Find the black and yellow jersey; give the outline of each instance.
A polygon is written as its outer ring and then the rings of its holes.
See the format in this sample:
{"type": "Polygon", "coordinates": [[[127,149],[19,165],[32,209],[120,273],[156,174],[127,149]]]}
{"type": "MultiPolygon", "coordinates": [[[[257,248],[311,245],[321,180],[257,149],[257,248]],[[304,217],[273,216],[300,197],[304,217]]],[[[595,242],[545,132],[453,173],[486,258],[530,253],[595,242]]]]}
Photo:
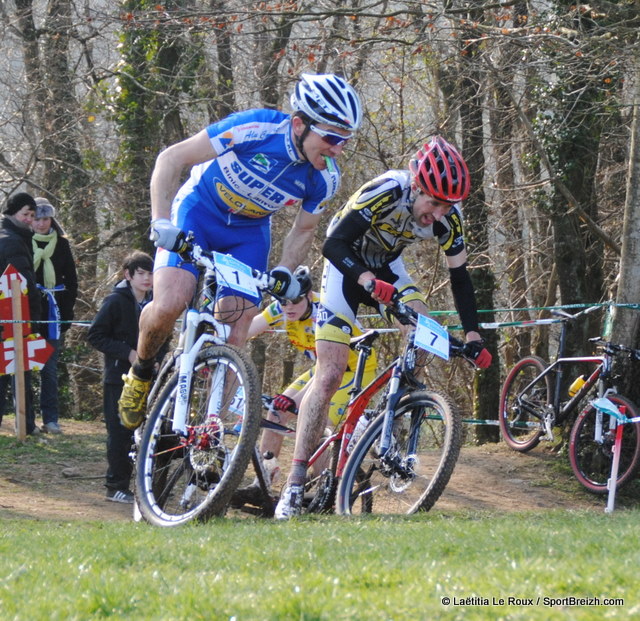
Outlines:
{"type": "Polygon", "coordinates": [[[412,216],[411,177],[409,170],[391,170],[363,185],[334,217],[328,227],[327,240],[323,249],[324,254],[339,270],[355,279],[363,272],[369,270],[375,271],[396,259],[408,245],[425,239],[436,238],[447,256],[454,256],[464,250],[462,215],[458,205],[453,205],[445,217],[426,227],[419,227],[412,216]]]}

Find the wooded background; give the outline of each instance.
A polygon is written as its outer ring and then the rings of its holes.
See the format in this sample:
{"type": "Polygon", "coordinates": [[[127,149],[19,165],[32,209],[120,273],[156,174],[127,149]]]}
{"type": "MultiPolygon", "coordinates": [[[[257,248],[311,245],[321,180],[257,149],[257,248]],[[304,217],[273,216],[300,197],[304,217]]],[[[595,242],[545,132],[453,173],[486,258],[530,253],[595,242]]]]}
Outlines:
{"type": "MultiPolygon", "coordinates": [[[[434,133],[441,133],[463,151],[472,175],[472,194],[463,206],[471,270],[483,322],[529,320],[546,314],[542,307],[603,302],[634,305],[640,302],[638,132],[640,2],[630,0],[618,2],[532,2],[311,0],[282,2],[235,0],[178,1],[12,0],[1,3],[0,185],[4,198],[21,189],[51,198],[72,241],[82,283],[76,316],[88,321],[113,283],[122,256],[133,247],[153,251],[148,240],[150,175],[157,152],[235,110],[256,107],[288,108],[288,96],[301,72],[339,72],[359,90],[365,107],[365,123],[340,160],[342,187],[318,232],[308,262],[317,278],[321,272],[320,246],[328,219],[364,181],[391,168],[406,168],[410,156],[434,133]]],[[[433,381],[446,382],[464,408],[483,418],[496,418],[500,382],[510,362],[531,351],[549,357],[548,329],[502,328],[483,332],[497,363],[474,378],[464,366],[444,367],[433,381]]],[[[79,416],[100,408],[99,360],[85,344],[82,326],[70,330],[65,357],[69,373],[67,407],[79,416]]],[[[444,261],[435,243],[425,243],[407,253],[407,265],[436,310],[453,310],[444,261]]],[[[298,364],[282,336],[263,339],[270,362],[264,388],[277,391],[298,364]]],[[[613,338],[629,344],[637,343],[637,310],[617,306],[613,315],[613,338]]],[[[583,351],[586,337],[601,333],[602,315],[583,323],[570,340],[569,352],[583,351]]],[[[281,213],[273,218],[273,261],[296,213],[281,213]]],[[[625,374],[631,397],[640,390],[632,367],[625,374]]],[[[381,348],[384,359],[398,344],[389,336],[381,348]]],[[[444,321],[457,325],[456,314],[444,321]]]]}

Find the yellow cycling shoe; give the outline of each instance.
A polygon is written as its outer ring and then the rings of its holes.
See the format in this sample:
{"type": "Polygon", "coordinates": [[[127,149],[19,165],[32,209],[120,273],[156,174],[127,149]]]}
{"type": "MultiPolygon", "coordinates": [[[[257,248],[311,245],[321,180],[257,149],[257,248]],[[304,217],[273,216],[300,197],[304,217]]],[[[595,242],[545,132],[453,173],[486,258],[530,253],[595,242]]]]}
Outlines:
{"type": "Polygon", "coordinates": [[[134,375],[131,369],[127,375],[123,375],[124,385],[118,404],[120,421],[125,428],[133,430],[139,427],[144,420],[146,411],[147,399],[151,385],[151,380],[143,380],[134,375]]]}

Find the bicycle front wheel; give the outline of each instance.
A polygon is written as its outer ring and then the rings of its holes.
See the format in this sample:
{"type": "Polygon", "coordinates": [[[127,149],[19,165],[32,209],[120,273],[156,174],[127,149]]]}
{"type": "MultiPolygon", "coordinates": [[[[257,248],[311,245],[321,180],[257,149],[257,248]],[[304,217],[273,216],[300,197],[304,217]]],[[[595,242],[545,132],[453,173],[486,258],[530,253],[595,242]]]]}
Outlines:
{"type": "Polygon", "coordinates": [[[380,456],[379,449],[385,415],[380,415],[371,422],[349,457],[338,487],[336,506],[339,514],[410,514],[420,510],[427,511],[432,507],[444,490],[454,469],[460,450],[462,435],[462,421],[457,409],[448,397],[437,392],[428,390],[410,393],[400,400],[394,420],[392,443],[384,458],[380,456]]]}
{"type": "MultiPolygon", "coordinates": [[[[571,466],[576,477],[581,484],[592,493],[601,494],[608,493],[607,482],[611,475],[616,428],[610,425],[611,417],[603,413],[600,433],[596,434],[597,428],[597,409],[590,403],[578,417],[573,425],[570,438],[569,453],[571,466]]],[[[632,480],[640,465],[640,424],[636,423],[623,425],[622,447],[617,478],[617,488],[632,480]]],[[[610,394],[606,396],[620,409],[624,408],[625,414],[628,418],[639,416],[638,408],[623,395],[610,394]]]]}
{"type": "Polygon", "coordinates": [[[192,382],[190,387],[186,438],[171,430],[176,394],[179,389],[177,371],[169,380],[159,396],[145,425],[136,462],[135,494],[142,518],[157,526],[176,526],[191,521],[203,521],[214,515],[223,513],[246,468],[258,435],[261,412],[260,392],[257,372],[253,364],[245,353],[229,345],[206,346],[198,355],[194,366],[192,382]]]}
{"type": "Polygon", "coordinates": [[[546,376],[525,390],[530,383],[547,368],[545,361],[537,356],[529,356],[518,361],[509,373],[502,387],[500,399],[499,422],[501,434],[505,441],[513,450],[525,452],[535,447],[544,433],[543,417],[547,404],[551,403],[552,388],[550,378],[546,376]]]}

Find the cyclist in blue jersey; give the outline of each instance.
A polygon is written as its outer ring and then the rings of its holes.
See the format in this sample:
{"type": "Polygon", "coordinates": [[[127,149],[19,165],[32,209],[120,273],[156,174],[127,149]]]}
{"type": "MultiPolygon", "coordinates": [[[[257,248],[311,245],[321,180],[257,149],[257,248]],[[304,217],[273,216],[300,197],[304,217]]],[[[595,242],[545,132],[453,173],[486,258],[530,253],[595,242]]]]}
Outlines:
{"type": "MultiPolygon", "coordinates": [[[[120,417],[126,428],[135,429],[143,422],[156,354],[172,332],[175,321],[191,299],[195,290],[197,273],[191,265],[181,263],[179,253],[184,247],[185,231],[193,231],[197,243],[206,249],[229,254],[256,269],[266,271],[270,248],[270,216],[284,208],[297,208],[298,212],[292,228],[284,240],[281,260],[270,272],[276,283],[273,292],[286,298],[296,298],[299,286],[291,271],[304,260],[323,210],[339,187],[340,173],[334,161],[362,122],[362,107],[356,91],[341,78],[332,74],[303,74],[291,96],[292,113],[263,109],[235,113],[161,152],[158,157],[151,178],[151,238],[158,248],[154,268],[154,301],[145,308],[141,316],[137,358],[126,377],[119,405],[120,417]],[[183,171],[189,167],[191,175],[180,187],[183,171]]],[[[230,324],[229,343],[244,345],[252,318],[258,313],[260,298],[221,286],[215,311],[221,320],[230,324]]]]}

